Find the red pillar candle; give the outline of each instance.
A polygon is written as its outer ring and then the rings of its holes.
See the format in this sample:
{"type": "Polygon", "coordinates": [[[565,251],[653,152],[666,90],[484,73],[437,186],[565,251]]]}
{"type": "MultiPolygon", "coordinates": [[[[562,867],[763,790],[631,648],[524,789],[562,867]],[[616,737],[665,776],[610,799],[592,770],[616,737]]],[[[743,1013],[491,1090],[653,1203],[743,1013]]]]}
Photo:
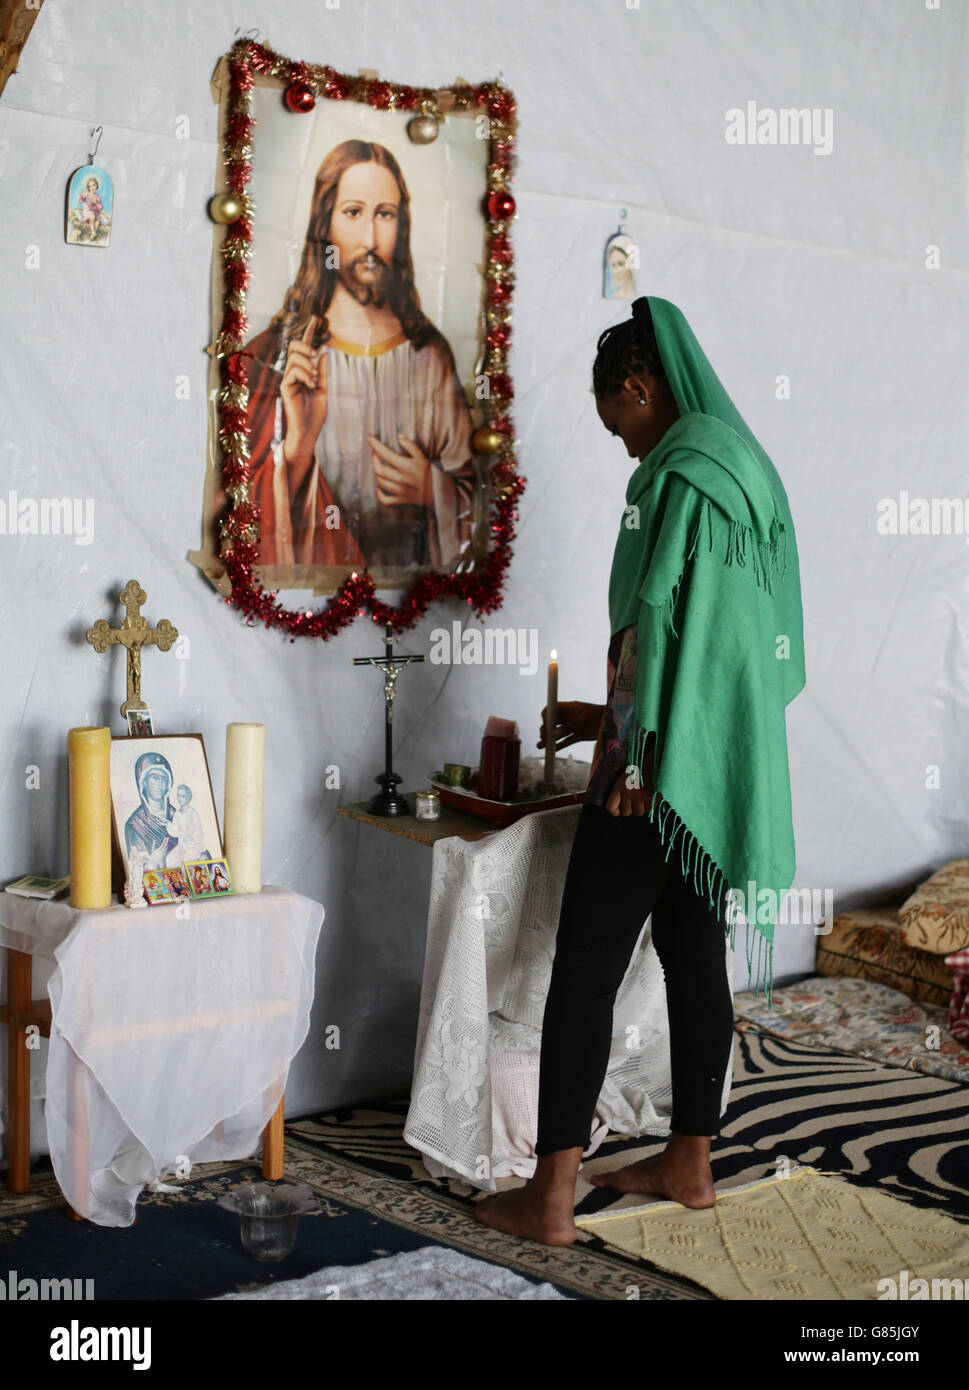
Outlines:
{"type": "Polygon", "coordinates": [[[517,727],[513,722],[491,718],[482,739],[477,791],[480,797],[491,800],[510,801],[517,795],[520,757],[520,740],[517,727]]]}

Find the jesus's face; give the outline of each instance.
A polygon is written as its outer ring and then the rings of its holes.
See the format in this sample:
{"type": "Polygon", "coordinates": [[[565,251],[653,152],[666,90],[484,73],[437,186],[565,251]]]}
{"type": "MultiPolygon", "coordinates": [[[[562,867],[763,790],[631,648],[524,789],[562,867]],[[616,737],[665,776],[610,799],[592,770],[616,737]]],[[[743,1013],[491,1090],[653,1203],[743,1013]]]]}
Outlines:
{"type": "Polygon", "coordinates": [[[393,174],[383,166],[372,161],[353,165],[341,175],[330,227],[329,240],[337,248],[339,259],[338,274],[346,289],[362,304],[384,305],[392,271],[393,253],[397,241],[400,192],[393,174]]]}

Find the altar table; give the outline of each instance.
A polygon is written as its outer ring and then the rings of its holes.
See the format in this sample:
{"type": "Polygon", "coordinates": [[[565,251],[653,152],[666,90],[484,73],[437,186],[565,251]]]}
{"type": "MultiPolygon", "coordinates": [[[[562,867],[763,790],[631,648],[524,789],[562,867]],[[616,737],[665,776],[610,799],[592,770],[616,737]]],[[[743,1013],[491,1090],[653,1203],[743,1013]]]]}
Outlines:
{"type": "MultiPolygon", "coordinates": [[[[268,884],[261,893],[190,901],[188,915],[177,916],[177,904],[155,904],[135,911],[115,902],[105,910],[75,910],[66,899],[45,901],[0,893],[0,944],[12,952],[52,958],[57,966],[48,983],[50,1043],[46,1073],[46,1115],[51,1161],[59,1184],[73,1211],[101,1225],[128,1226],[134,1221],[136,1199],[143,1187],[169,1171],[184,1177],[192,1164],[252,1156],[264,1131],[264,1168],[269,1176],[281,1177],[282,1102],[290,1063],[307,1035],[314,990],[316,949],[324,914],[321,903],[268,884]]],[[[14,1133],[9,1136],[9,1187],[24,1191],[29,1181],[29,1148],[24,1172],[23,1102],[29,1059],[24,1032],[31,1024],[43,1033],[48,1005],[31,1002],[22,960],[8,972],[9,1085],[7,1103],[14,1133]]]]}
{"type": "MultiPolygon", "coordinates": [[[[478,1188],[495,1191],[497,1178],[534,1173],[541,1031],[567,865],[581,807],[577,805],[530,814],[503,830],[446,807],[439,822],[369,815],[362,804],[340,808],[343,814],[432,846],[432,877],[414,1072],[403,1138],[420,1152],[431,1175],[459,1178],[478,1188]]],[[[584,1157],[590,1158],[610,1130],[633,1136],[669,1134],[672,1108],[668,1021],[664,978],[647,919],[615,1001],[612,1049],[584,1157]]],[[[725,1114],[734,1072],[732,1050],[722,1094],[721,1115],[725,1114]]],[[[725,933],[726,974],[732,980],[733,952],[725,933]]]]}

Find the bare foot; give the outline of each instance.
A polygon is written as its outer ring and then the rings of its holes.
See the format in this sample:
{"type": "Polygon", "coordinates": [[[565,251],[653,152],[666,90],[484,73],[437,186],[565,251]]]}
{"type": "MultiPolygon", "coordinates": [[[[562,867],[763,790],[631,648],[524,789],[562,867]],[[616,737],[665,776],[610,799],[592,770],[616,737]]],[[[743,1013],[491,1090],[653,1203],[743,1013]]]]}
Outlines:
{"type": "Polygon", "coordinates": [[[567,1246],[579,1237],[573,1215],[572,1199],[549,1199],[547,1195],[531,1188],[529,1182],[522,1187],[491,1195],[478,1201],[472,1213],[475,1220],[484,1225],[553,1246],[567,1246]]]}
{"type": "Polygon", "coordinates": [[[715,1206],[716,1196],[709,1163],[703,1160],[688,1164],[680,1157],[674,1157],[665,1151],[660,1155],[634,1163],[613,1172],[591,1175],[588,1181],[600,1187],[611,1188],[623,1193],[637,1193],[652,1194],[669,1198],[688,1208],[703,1209],[715,1206]]]}

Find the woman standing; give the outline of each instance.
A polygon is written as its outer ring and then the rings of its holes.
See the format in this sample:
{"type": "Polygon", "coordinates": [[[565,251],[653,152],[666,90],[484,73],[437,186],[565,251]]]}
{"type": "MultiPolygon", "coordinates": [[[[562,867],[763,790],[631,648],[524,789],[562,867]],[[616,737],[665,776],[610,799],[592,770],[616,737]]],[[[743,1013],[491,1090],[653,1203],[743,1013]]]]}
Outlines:
{"type": "Polygon", "coordinates": [[[728,396],[679,309],[664,299],[643,296],[632,305],[632,318],[600,335],[592,383],[600,420],[639,462],[629,481],[609,583],[608,704],[560,704],[555,748],[596,737],[593,766],[566,876],[542,1036],[536,1173],[524,1186],[480,1200],[473,1214],[482,1223],[557,1246],[574,1242],[575,1182],[609,1059],[615,998],[647,917],[666,980],[673,1106],[670,1139],[661,1155],[591,1180],[619,1191],[656,1194],[696,1208],[714,1205],[710,1138],[719,1132],[723,1091],[733,1037],[732,993],[726,970],[726,940],[752,886],[757,899],[746,911],[748,973],[756,939],[757,971],[770,989],[774,922],[795,870],[785,711],[805,682],[798,556],[787,496],[777,472],[728,396]]]}

